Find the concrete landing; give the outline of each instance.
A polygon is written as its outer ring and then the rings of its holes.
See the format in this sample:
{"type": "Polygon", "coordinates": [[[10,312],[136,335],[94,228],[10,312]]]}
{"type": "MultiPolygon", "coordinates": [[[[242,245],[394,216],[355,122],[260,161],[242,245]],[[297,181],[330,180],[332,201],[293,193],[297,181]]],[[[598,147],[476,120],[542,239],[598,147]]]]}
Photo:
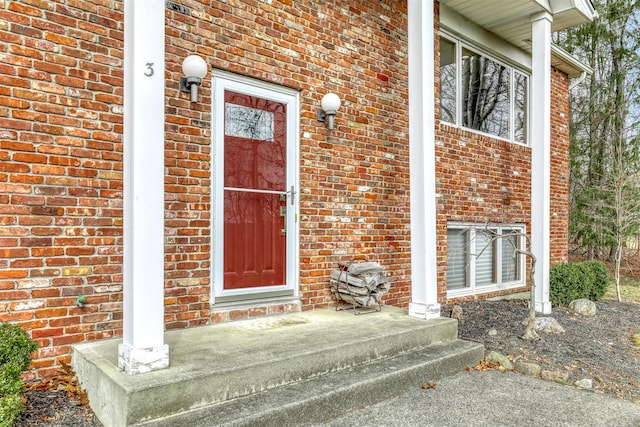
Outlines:
{"type": "Polygon", "coordinates": [[[73,365],[82,386],[88,393],[92,408],[105,426],[163,425],[170,426],[187,425],[191,427],[229,424],[240,425],[300,425],[316,423],[339,415],[353,408],[385,399],[412,387],[462,371],[467,366],[475,365],[483,356],[482,345],[457,340],[457,322],[451,319],[417,320],[409,317],[405,310],[385,306],[381,312],[359,315],[348,311],[322,310],[166,332],[165,337],[170,353],[169,369],[131,376],[117,369],[117,347],[121,340],[107,340],[75,346],[73,365]]]}

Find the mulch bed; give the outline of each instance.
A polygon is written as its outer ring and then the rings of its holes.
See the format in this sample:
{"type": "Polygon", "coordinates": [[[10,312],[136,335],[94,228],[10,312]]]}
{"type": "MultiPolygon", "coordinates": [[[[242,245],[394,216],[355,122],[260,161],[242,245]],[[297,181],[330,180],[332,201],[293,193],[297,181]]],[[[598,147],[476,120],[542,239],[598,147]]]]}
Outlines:
{"type": "MultiPolygon", "coordinates": [[[[524,329],[523,322],[528,313],[527,302],[522,300],[508,301],[483,301],[459,303],[463,310],[459,325],[459,334],[461,338],[483,343],[487,352],[492,350],[508,356],[513,362],[524,361],[536,363],[544,369],[567,371],[568,375],[567,385],[573,385],[577,380],[592,379],[595,391],[640,404],[640,348],[633,345],[632,336],[640,332],[640,305],[608,300],[597,302],[597,314],[592,317],[573,314],[562,308],[554,309],[552,315],[565,330],[565,334],[541,334],[541,340],[529,342],[519,338],[524,329]]],[[[16,426],[20,427],[43,426],[101,427],[102,425],[92,412],[86,397],[69,367],[65,367],[57,377],[29,384],[24,395],[26,412],[16,426]]],[[[451,313],[452,306],[443,306],[442,315],[448,317],[451,313]]],[[[480,368],[496,368],[491,364],[483,364],[480,368]]]]}
{"type": "MultiPolygon", "coordinates": [[[[640,347],[634,346],[632,335],[640,333],[640,305],[609,300],[596,302],[597,312],[595,316],[586,316],[575,314],[564,308],[554,308],[551,316],[565,329],[565,333],[555,334],[540,334],[540,340],[528,342],[519,338],[524,329],[523,321],[528,315],[528,301],[518,300],[514,301],[477,301],[458,304],[464,309],[459,324],[459,337],[483,343],[486,351],[496,351],[507,356],[514,362],[520,361],[536,363],[546,370],[564,371],[569,374],[568,385],[582,379],[593,379],[593,390],[640,404],[640,347]],[[492,329],[496,335],[488,334],[492,329]]],[[[450,316],[451,305],[442,309],[442,316],[450,316]]]]}
{"type": "Polygon", "coordinates": [[[38,426],[65,427],[102,427],[103,425],[94,414],[90,407],[86,392],[79,386],[77,378],[69,365],[63,364],[58,375],[35,382],[31,382],[26,385],[26,390],[23,394],[23,399],[25,410],[20,420],[13,425],[16,427],[38,426]]]}

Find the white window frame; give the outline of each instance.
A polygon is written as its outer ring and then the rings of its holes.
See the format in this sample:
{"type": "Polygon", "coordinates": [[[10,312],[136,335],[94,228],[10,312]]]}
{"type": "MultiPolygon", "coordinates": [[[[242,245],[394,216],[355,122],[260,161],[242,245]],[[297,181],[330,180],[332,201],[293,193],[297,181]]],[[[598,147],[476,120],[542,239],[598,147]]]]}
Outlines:
{"type": "Polygon", "coordinates": [[[440,31],[440,37],[446,39],[455,45],[456,82],[455,89],[455,99],[456,105],[454,122],[446,121],[441,119],[441,123],[445,123],[449,125],[462,128],[471,132],[506,141],[519,145],[530,146],[530,112],[531,74],[515,64],[499,59],[497,55],[493,55],[485,49],[445,31],[440,31]],[[464,126],[462,124],[462,103],[461,94],[462,84],[461,80],[462,70],[462,54],[464,48],[476,53],[508,69],[509,73],[509,138],[505,138],[500,136],[464,126]],[[515,120],[516,116],[515,105],[515,77],[517,73],[526,77],[526,104],[525,108],[526,122],[526,127],[524,131],[524,142],[515,140],[515,120]]]}
{"type": "MultiPolygon", "coordinates": [[[[519,249],[524,249],[526,244],[525,233],[527,227],[523,224],[497,224],[449,222],[447,229],[447,233],[451,230],[463,230],[469,232],[469,237],[466,243],[466,260],[465,265],[467,286],[462,288],[452,289],[447,289],[447,298],[453,298],[471,295],[476,295],[522,287],[526,285],[526,257],[522,254],[516,255],[518,258],[518,279],[514,281],[510,281],[502,282],[502,262],[503,246],[505,239],[499,237],[494,240],[494,254],[492,268],[501,274],[496,274],[497,279],[494,283],[487,285],[477,285],[475,276],[476,274],[476,260],[478,256],[482,254],[482,247],[476,247],[476,234],[487,229],[494,231],[501,235],[506,230],[513,230],[517,235],[519,249]]],[[[448,247],[447,250],[447,261],[450,255],[448,247]]]]}

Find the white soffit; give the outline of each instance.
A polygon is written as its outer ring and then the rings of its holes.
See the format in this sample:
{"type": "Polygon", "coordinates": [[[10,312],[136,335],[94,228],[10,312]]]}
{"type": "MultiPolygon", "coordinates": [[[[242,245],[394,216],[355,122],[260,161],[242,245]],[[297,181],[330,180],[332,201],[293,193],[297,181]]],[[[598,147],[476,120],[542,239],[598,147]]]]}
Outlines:
{"type": "MultiPolygon", "coordinates": [[[[512,60],[525,66],[530,64],[532,16],[544,12],[553,14],[552,31],[557,31],[590,22],[598,16],[590,0],[440,0],[440,19],[443,27],[490,48],[500,54],[508,56],[512,60]],[[526,61],[523,56],[529,57],[526,61]]],[[[579,76],[583,71],[590,72],[586,66],[561,49],[555,47],[552,51],[552,65],[565,72],[571,77],[579,76]]]]}
{"type": "Polygon", "coordinates": [[[513,44],[482,27],[468,18],[459,14],[445,6],[441,4],[440,9],[440,25],[443,30],[468,41],[470,43],[489,51],[493,54],[505,61],[521,65],[524,69],[531,70],[530,42],[524,43],[520,47],[513,44]]]}
{"type": "Polygon", "coordinates": [[[528,51],[530,47],[531,31],[531,17],[541,12],[547,12],[553,14],[552,31],[557,31],[589,22],[597,15],[590,0],[454,0],[441,0],[441,13],[447,8],[464,17],[512,44],[528,51]]]}
{"type": "Polygon", "coordinates": [[[552,66],[566,73],[571,78],[575,78],[580,76],[584,73],[589,74],[593,74],[593,69],[587,65],[583,63],[560,47],[552,43],[551,50],[551,62],[552,66]]]}
{"type": "Polygon", "coordinates": [[[554,31],[561,29],[568,28],[580,25],[584,23],[592,21],[597,15],[591,0],[551,0],[551,9],[554,19],[554,23],[553,27],[554,31]]]}

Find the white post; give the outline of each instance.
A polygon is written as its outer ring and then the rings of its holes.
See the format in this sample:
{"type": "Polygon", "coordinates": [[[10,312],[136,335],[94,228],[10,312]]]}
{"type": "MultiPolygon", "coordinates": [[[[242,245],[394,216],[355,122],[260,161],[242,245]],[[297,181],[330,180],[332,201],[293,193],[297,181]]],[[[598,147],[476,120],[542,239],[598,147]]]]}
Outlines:
{"type": "Polygon", "coordinates": [[[532,17],[532,66],[531,99],[531,136],[532,158],[531,187],[531,240],[532,250],[537,259],[535,275],[535,307],[536,311],[546,314],[552,313],[549,298],[550,243],[550,175],[551,113],[551,29],[552,17],[549,13],[543,12],[532,17]]]}
{"type": "Polygon", "coordinates": [[[410,172],[411,265],[412,275],[411,301],[409,307],[409,316],[424,319],[440,317],[440,306],[437,300],[436,190],[435,171],[435,143],[434,82],[435,71],[434,58],[434,0],[408,0],[409,119],[410,172]]]}
{"type": "Polygon", "coordinates": [[[165,1],[161,0],[125,0],[124,7],[125,30],[124,87],[124,286],[123,341],[118,350],[118,366],[131,375],[167,367],[169,363],[169,348],[164,342],[164,90],[165,83],[164,42],[165,1]]]}

